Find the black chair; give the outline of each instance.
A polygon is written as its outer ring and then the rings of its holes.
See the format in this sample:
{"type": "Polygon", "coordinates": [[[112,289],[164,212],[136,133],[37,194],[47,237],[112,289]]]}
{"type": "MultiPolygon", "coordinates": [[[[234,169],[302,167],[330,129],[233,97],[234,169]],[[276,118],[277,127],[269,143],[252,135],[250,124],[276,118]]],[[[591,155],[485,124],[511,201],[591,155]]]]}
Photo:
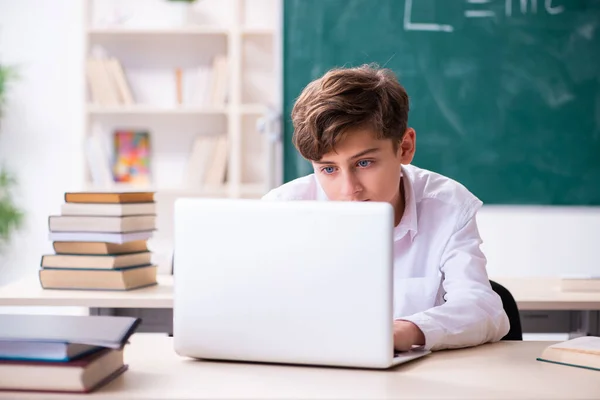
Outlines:
{"type": "Polygon", "coordinates": [[[519,310],[516,302],[510,291],[500,284],[491,280],[490,281],[491,287],[500,297],[502,301],[504,309],[509,319],[510,327],[509,332],[500,340],[523,340],[522,330],[519,310]]]}

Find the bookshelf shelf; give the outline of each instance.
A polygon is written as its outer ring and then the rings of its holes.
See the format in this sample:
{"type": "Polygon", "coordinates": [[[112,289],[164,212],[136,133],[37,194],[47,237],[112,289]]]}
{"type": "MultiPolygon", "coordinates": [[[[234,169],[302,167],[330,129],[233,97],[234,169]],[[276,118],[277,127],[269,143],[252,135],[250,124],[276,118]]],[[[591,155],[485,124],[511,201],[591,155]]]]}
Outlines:
{"type": "Polygon", "coordinates": [[[268,110],[268,106],[261,104],[244,104],[240,106],[240,112],[244,115],[261,115],[267,112],[268,110]]]}
{"type": "Polygon", "coordinates": [[[246,36],[266,36],[275,35],[275,30],[270,28],[254,28],[250,27],[248,28],[242,28],[241,33],[246,36]]]}
{"type": "Polygon", "coordinates": [[[229,31],[228,29],[216,26],[195,26],[193,27],[169,28],[92,28],[88,29],[88,35],[96,38],[106,36],[193,36],[216,35],[228,35],[229,31]]]}
{"type": "MultiPolygon", "coordinates": [[[[85,189],[93,191],[120,192],[133,192],[146,191],[155,192],[158,196],[165,197],[187,197],[191,196],[204,197],[228,197],[228,186],[224,185],[220,186],[211,186],[199,188],[175,187],[165,187],[163,188],[152,185],[137,185],[129,184],[115,183],[111,185],[103,187],[89,186],[85,189]]],[[[250,183],[240,185],[240,191],[244,197],[255,198],[260,197],[266,193],[264,184],[254,184],[250,183]]]]}
{"type": "MultiPolygon", "coordinates": [[[[189,188],[168,188],[155,190],[159,195],[166,196],[174,196],[178,197],[185,196],[212,197],[228,197],[228,186],[223,186],[219,187],[213,186],[215,187],[209,187],[197,189],[189,188]]],[[[258,184],[241,184],[240,190],[242,197],[253,198],[259,197],[265,194],[264,185],[258,184]]]]}
{"type": "Polygon", "coordinates": [[[106,106],[88,105],[88,113],[95,115],[212,115],[227,114],[227,107],[165,107],[138,105],[126,106],[114,106],[110,107],[106,106]]]}
{"type": "MultiPolygon", "coordinates": [[[[87,107],[89,114],[96,115],[219,115],[228,113],[234,108],[229,106],[217,107],[191,107],[187,106],[173,107],[167,107],[140,105],[124,106],[101,106],[90,103],[87,107]]],[[[261,104],[244,104],[239,106],[239,112],[244,115],[262,115],[268,111],[268,106],[261,104]]]]}

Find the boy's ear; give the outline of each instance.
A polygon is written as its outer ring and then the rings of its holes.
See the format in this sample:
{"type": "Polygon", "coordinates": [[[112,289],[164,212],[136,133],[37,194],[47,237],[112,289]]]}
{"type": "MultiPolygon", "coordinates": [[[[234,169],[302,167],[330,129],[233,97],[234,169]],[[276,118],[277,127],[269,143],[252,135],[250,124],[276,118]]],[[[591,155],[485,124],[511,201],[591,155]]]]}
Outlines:
{"type": "Polygon", "coordinates": [[[410,164],[413,160],[416,149],[416,131],[412,128],[408,128],[405,133],[399,147],[400,158],[402,164],[410,164]]]}

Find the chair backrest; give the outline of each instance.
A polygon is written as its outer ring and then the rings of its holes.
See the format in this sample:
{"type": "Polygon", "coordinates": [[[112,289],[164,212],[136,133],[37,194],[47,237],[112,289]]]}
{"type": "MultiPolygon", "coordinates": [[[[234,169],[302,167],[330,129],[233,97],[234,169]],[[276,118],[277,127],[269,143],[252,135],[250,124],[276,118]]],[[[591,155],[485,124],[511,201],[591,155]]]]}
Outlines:
{"type": "Polygon", "coordinates": [[[504,309],[508,317],[510,324],[509,332],[501,340],[523,340],[521,323],[519,310],[516,302],[510,291],[500,284],[491,280],[490,281],[491,287],[500,297],[502,301],[504,309]]]}

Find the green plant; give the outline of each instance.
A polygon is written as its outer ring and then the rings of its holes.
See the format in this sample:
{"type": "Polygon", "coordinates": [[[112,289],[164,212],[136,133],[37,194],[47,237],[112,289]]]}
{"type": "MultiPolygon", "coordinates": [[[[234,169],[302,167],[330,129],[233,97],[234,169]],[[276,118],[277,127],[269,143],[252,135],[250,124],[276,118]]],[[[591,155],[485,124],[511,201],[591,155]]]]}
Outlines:
{"type": "Polygon", "coordinates": [[[17,78],[16,70],[14,67],[4,66],[0,65],[0,115],[1,117],[5,105],[6,99],[6,94],[8,86],[10,81],[17,78]]]}
{"type": "Polygon", "coordinates": [[[12,233],[21,226],[24,216],[22,211],[16,206],[12,195],[12,191],[16,185],[16,180],[5,168],[0,170],[0,244],[9,240],[12,233]]]}
{"type": "MultiPolygon", "coordinates": [[[[15,177],[4,167],[0,167],[0,244],[9,240],[12,233],[20,227],[23,221],[24,215],[22,211],[17,207],[13,198],[13,191],[17,184],[15,177]]],[[[17,77],[16,71],[13,67],[9,67],[0,65],[0,117],[5,107],[7,89],[9,82],[17,77]]]]}

